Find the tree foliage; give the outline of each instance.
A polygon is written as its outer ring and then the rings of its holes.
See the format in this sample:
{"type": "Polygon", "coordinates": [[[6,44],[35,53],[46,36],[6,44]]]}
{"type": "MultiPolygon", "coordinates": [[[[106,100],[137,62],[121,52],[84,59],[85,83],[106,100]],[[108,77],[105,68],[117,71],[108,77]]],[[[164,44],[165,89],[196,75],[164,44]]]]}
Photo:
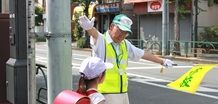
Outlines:
{"type": "Polygon", "coordinates": [[[183,14],[190,13],[192,8],[192,0],[179,0],[179,4],[178,11],[179,14],[183,14]]]}
{"type": "MultiPolygon", "coordinates": [[[[82,37],[84,33],[83,34],[83,29],[81,28],[77,22],[79,17],[79,15],[75,14],[74,13],[75,17],[77,15],[75,22],[74,20],[75,26],[75,28],[73,32],[75,34],[73,34],[76,38],[78,47],[89,47],[89,37],[86,33],[85,37],[82,37]]],[[[88,17],[88,13],[89,5],[92,0],[71,0],[71,4],[73,2],[78,2],[81,6],[85,7],[84,12],[87,17],[88,17]]]]}
{"type": "Polygon", "coordinates": [[[218,24],[217,26],[213,26],[205,27],[203,32],[200,33],[200,40],[205,41],[214,42],[218,42],[218,24]]]}
{"type": "Polygon", "coordinates": [[[44,9],[42,7],[38,6],[36,6],[35,9],[35,25],[38,26],[42,25],[43,23],[43,17],[44,9]]]}

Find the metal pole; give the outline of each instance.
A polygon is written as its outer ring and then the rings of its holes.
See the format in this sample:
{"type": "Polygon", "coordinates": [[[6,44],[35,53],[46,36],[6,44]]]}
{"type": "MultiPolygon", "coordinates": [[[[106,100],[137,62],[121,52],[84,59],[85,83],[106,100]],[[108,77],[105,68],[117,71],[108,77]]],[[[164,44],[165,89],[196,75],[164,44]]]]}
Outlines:
{"type": "Polygon", "coordinates": [[[163,9],[162,12],[162,56],[166,55],[166,38],[167,32],[166,29],[167,31],[166,20],[166,15],[167,17],[166,12],[166,0],[162,0],[163,9]]]}
{"type": "Polygon", "coordinates": [[[48,33],[47,37],[48,43],[48,94],[47,96],[48,100],[48,104],[52,104],[52,103],[54,99],[62,90],[67,89],[72,89],[72,62],[71,58],[72,58],[71,37],[71,32],[70,5],[70,0],[48,0],[47,3],[48,18],[47,22],[48,26],[48,33]]]}
{"type": "Polygon", "coordinates": [[[170,17],[169,5],[170,3],[169,2],[171,1],[167,0],[166,7],[166,14],[167,12],[166,16],[167,20],[166,18],[166,29],[167,27],[166,32],[167,30],[166,35],[167,33],[166,40],[166,45],[167,49],[166,54],[169,55],[170,51],[170,41],[169,43],[170,37],[170,31],[169,27],[170,23],[169,21],[170,17]]]}
{"type": "Polygon", "coordinates": [[[34,32],[35,20],[35,11],[34,13],[35,8],[34,3],[36,1],[32,0],[27,0],[26,5],[27,10],[27,14],[28,18],[27,19],[27,24],[26,22],[27,26],[27,75],[28,91],[28,104],[36,104],[36,79],[35,75],[36,71],[35,64],[35,36],[34,32]]]}

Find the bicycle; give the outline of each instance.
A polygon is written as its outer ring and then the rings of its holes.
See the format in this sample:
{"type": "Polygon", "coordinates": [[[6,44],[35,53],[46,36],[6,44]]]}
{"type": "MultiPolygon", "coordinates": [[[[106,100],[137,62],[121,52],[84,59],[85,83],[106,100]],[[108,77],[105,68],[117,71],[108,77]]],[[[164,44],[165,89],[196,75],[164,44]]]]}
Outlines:
{"type": "Polygon", "coordinates": [[[148,38],[143,40],[142,38],[142,42],[143,42],[142,48],[146,51],[148,51],[152,53],[153,54],[160,54],[161,50],[159,41],[158,37],[157,37],[154,35],[150,36],[152,35],[149,35],[148,38]]]}

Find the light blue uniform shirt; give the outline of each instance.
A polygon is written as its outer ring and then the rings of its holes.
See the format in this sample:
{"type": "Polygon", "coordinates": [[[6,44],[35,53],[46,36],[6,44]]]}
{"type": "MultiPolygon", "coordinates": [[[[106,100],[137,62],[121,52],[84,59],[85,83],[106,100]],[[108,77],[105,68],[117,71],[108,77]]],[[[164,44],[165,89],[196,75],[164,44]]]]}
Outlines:
{"type": "MultiPolygon", "coordinates": [[[[103,34],[102,34],[98,32],[98,36],[96,42],[96,43],[95,45],[92,36],[90,39],[90,43],[93,50],[92,53],[93,56],[96,56],[104,60],[105,54],[105,43],[103,34]]],[[[133,45],[127,40],[126,39],[126,43],[128,51],[128,60],[137,61],[141,59],[144,54],[144,51],[142,49],[138,48],[133,45]]],[[[119,44],[113,42],[113,41],[108,32],[106,32],[106,38],[107,42],[112,43],[116,51],[117,55],[119,55],[119,44]]]]}

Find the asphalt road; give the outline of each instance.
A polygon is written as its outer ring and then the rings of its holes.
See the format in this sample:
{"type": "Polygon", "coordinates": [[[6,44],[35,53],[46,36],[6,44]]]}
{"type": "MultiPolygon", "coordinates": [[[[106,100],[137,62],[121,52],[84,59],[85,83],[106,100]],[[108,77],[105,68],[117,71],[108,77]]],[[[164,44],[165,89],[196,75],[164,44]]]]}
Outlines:
{"type": "MultiPolygon", "coordinates": [[[[169,69],[165,69],[163,73],[160,73],[160,70],[161,66],[157,64],[150,62],[146,61],[142,61],[136,62],[130,61],[129,66],[127,70],[129,77],[129,94],[130,104],[218,104],[218,74],[217,76],[218,70],[215,69],[208,73],[208,74],[203,81],[202,80],[201,86],[195,94],[191,94],[186,92],[177,91],[169,88],[169,87],[165,86],[172,81],[177,79],[178,78],[190,69],[191,66],[193,66],[193,63],[185,62],[175,61],[179,66],[183,66],[184,67],[169,69]]],[[[78,80],[78,69],[82,60],[91,55],[89,51],[73,50],[72,62],[73,68],[72,66],[73,80],[73,89],[74,89],[78,88],[76,87],[78,80]]],[[[39,44],[37,45],[36,46],[36,62],[42,64],[47,65],[47,54],[46,56],[47,49],[45,44],[39,44]]],[[[41,72],[37,75],[37,92],[41,87],[45,87],[43,76],[41,72]]],[[[46,101],[46,91],[42,91],[39,96],[40,98],[41,99],[46,101]]],[[[44,71],[45,71],[46,74],[46,68],[44,71]]]]}
{"type": "MultiPolygon", "coordinates": [[[[133,76],[129,76],[129,90],[128,95],[129,93],[130,104],[218,104],[218,99],[216,98],[212,98],[208,96],[205,96],[196,94],[192,94],[184,92],[174,90],[164,87],[167,83],[168,82],[149,82],[154,84],[144,83],[134,80],[132,79],[137,78],[133,76]],[[162,86],[162,87],[160,86],[161,84],[162,86]]],[[[38,75],[37,76],[37,87],[38,89],[42,87],[44,88],[45,86],[44,80],[41,74],[40,74],[38,75]]],[[[76,90],[77,88],[78,81],[79,77],[78,75],[73,75],[73,89],[76,90]]],[[[44,90],[42,90],[40,94],[39,99],[46,102],[47,98],[47,92],[44,90]]],[[[214,92],[214,94],[210,93],[210,95],[218,96],[218,92],[214,92]]]]}

